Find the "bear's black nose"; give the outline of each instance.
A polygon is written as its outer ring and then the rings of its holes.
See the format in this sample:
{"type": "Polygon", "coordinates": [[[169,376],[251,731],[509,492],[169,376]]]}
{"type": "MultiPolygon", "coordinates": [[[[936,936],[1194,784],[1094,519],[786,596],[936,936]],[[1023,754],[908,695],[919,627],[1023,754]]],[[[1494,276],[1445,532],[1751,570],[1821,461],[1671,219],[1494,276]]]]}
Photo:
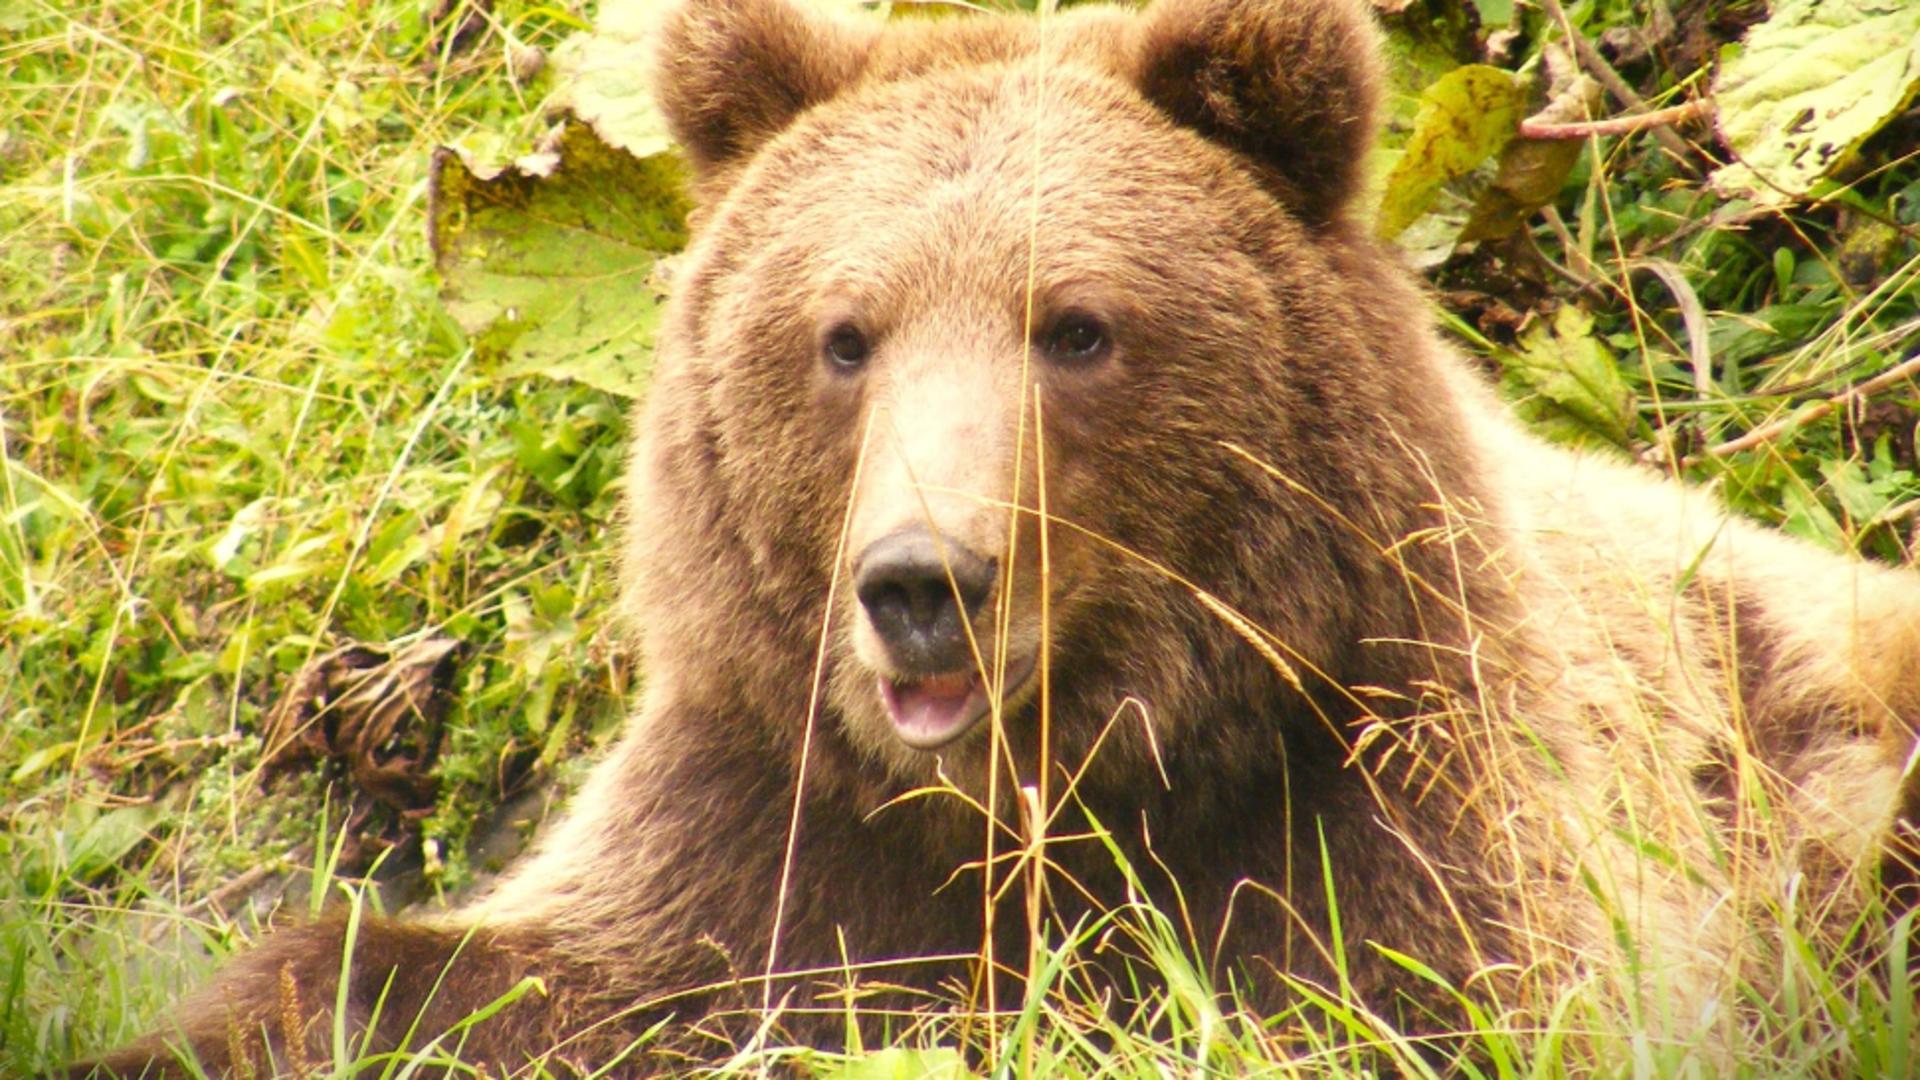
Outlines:
{"type": "Polygon", "coordinates": [[[949,539],[939,538],[922,526],[891,533],[870,545],[860,556],[855,568],[854,589],[875,631],[887,648],[891,659],[906,675],[932,675],[972,669],[975,662],[966,626],[992,589],[997,563],[949,539]]]}

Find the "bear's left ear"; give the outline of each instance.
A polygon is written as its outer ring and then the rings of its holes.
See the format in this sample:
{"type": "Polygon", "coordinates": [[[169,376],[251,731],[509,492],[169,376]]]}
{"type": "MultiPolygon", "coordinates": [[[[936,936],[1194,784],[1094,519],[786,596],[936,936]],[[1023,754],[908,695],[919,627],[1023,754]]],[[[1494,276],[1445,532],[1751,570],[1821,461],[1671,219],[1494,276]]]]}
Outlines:
{"type": "Polygon", "coordinates": [[[1364,165],[1375,136],[1383,74],[1378,52],[1378,32],[1361,0],[1156,0],[1134,26],[1128,54],[1136,87],[1152,103],[1177,122],[1234,151],[1253,165],[1266,187],[1310,225],[1321,226],[1339,219],[1362,181],[1364,165]]]}
{"type": "Polygon", "coordinates": [[[783,0],[682,0],[661,22],[653,59],[653,90],[675,138],[684,146],[703,181],[744,159],[810,107],[826,101],[859,77],[874,32],[783,0]]]}

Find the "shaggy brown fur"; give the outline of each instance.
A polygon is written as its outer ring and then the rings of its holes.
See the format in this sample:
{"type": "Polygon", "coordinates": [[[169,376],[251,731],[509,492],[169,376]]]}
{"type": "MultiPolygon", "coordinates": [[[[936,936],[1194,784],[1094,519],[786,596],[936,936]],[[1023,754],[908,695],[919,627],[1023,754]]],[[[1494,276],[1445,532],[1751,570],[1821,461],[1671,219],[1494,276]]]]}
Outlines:
{"type": "MultiPolygon", "coordinates": [[[[1014,822],[1020,785],[1059,808],[1055,837],[1104,827],[1161,910],[1185,912],[1213,981],[1268,1009],[1291,1002],[1288,981],[1340,983],[1405,1028],[1451,1028],[1453,999],[1371,946],[1414,954],[1452,983],[1513,1002],[1584,972],[1622,970],[1622,939],[1641,955],[1627,991],[1661,994],[1674,1029],[1699,1019],[1741,961],[1743,915],[1801,873],[1800,898],[1840,917],[1892,821],[1920,701],[1920,583],[1729,520],[1710,498],[1627,466],[1550,448],[1518,430],[1429,331],[1423,298],[1352,212],[1380,89],[1374,34],[1359,0],[1159,0],[1151,9],[877,24],[828,18],[777,0],[687,0],[661,28],[659,98],[697,170],[704,217],[679,277],[632,469],[624,555],[625,606],[642,638],[647,691],[628,733],[534,856],[490,897],[449,920],[360,927],[346,1017],[378,1046],[421,1045],[528,974],[544,985],[451,1041],[492,1066],[605,1063],[664,1017],[676,1022],[623,1068],[660,1068],[673,1052],[711,1055],[758,1024],[770,999],[792,1038],[835,1042],[845,1021],[819,987],[844,982],[847,962],[892,961],[871,976],[921,992],[970,978],[983,942],[1017,968],[1028,946],[1014,900],[983,930],[984,804],[1014,822]],[[1002,709],[930,751],[887,701],[961,678],[884,631],[863,581],[902,535],[984,569],[967,623],[966,656],[1009,689],[1002,709]],[[1761,790],[1778,811],[1762,823],[1741,812],[1761,790]],[[1330,883],[1344,940],[1331,941],[1330,883]]],[[[325,1059],[344,927],[328,923],[270,936],[151,1041],[107,1059],[124,1072],[183,1038],[204,1061],[325,1059]]],[[[1050,845],[1049,920],[1066,927],[1133,895],[1105,846],[1082,838],[1050,845]]],[[[1119,975],[1127,948],[1099,954],[1119,975]]]]}

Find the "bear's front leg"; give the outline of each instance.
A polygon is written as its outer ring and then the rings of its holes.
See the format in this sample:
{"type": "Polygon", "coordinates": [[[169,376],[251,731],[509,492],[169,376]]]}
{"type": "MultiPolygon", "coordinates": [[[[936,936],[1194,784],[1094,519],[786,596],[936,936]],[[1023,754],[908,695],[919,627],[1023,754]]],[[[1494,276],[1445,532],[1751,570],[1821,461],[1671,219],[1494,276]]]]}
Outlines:
{"type": "Polygon", "coordinates": [[[525,1062],[506,1048],[538,1044],[546,1006],[540,1000],[559,976],[534,964],[543,944],[522,930],[511,934],[369,919],[351,926],[346,918],[336,917],[278,931],[225,968],[216,981],[175,1009],[160,1029],[135,1043],[67,1070],[69,1078],[170,1078],[196,1075],[187,1063],[194,1061],[207,1076],[303,1075],[334,1060],[337,1049],[356,1059],[380,1053],[437,1049],[508,1070],[525,1062]],[[526,976],[538,976],[542,982],[513,993],[526,976]]]}

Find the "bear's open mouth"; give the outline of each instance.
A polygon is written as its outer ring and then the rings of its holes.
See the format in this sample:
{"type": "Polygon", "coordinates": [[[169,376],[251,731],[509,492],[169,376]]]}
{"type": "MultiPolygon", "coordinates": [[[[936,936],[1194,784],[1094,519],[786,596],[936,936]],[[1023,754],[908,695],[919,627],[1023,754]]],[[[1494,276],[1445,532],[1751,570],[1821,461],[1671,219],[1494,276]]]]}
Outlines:
{"type": "MultiPolygon", "coordinates": [[[[911,748],[926,751],[940,748],[964,736],[992,709],[985,683],[977,671],[962,671],[918,678],[898,679],[883,676],[878,680],[880,695],[899,738],[911,748]]],[[[1013,702],[1035,672],[1037,657],[1031,656],[1008,667],[1005,680],[1006,692],[1001,695],[1002,706],[1013,702]]]]}

